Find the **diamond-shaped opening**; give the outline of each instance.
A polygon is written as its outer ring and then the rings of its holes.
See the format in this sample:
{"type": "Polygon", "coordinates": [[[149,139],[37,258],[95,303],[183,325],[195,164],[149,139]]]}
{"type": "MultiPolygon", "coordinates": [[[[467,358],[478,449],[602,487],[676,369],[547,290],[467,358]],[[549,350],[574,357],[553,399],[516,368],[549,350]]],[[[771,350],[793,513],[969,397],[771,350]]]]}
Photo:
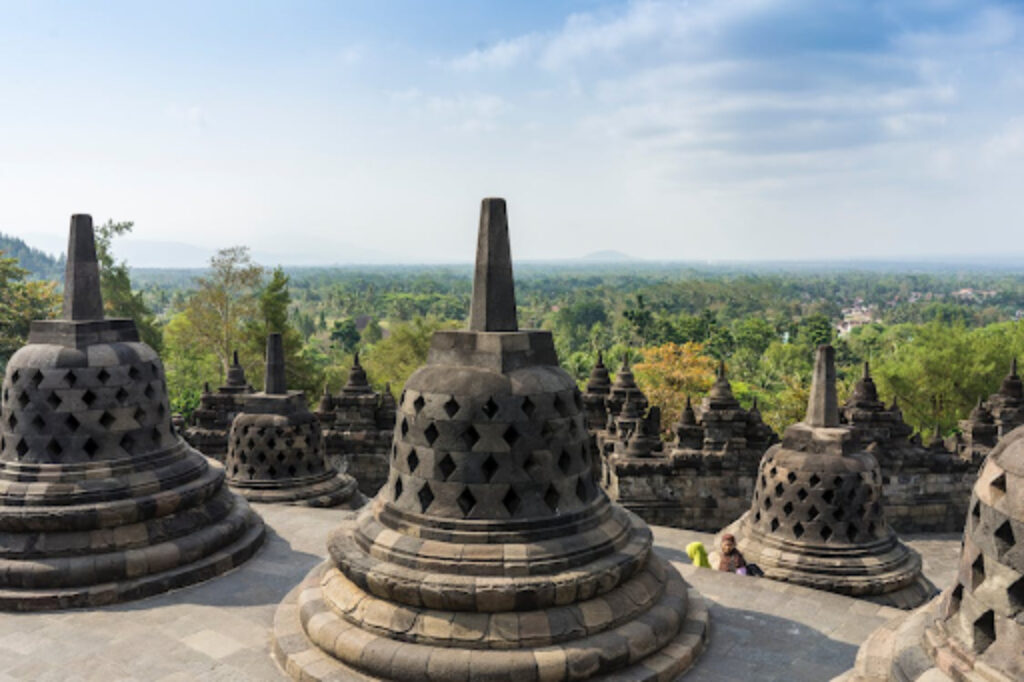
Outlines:
{"type": "Polygon", "coordinates": [[[43,374],[37,369],[33,374],[30,380],[34,387],[38,388],[41,383],[43,379],[43,374]]]}
{"type": "Polygon", "coordinates": [[[533,477],[535,477],[542,472],[540,470],[540,465],[531,451],[523,461],[523,468],[533,477]]]}
{"type": "Polygon", "coordinates": [[[994,611],[990,609],[985,612],[974,621],[973,628],[973,648],[976,653],[981,654],[995,641],[996,635],[994,617],[994,611]]]}
{"type": "Polygon", "coordinates": [[[18,423],[16,416],[12,413],[8,419],[8,423],[12,431],[15,429],[18,423]]]}
{"type": "Polygon", "coordinates": [[[59,442],[55,439],[51,439],[48,444],[46,448],[47,452],[54,458],[58,457],[63,453],[63,449],[59,442]]]}
{"type": "Polygon", "coordinates": [[[260,451],[256,456],[256,460],[261,464],[265,463],[266,461],[266,454],[262,451],[260,451]]]}
{"type": "Polygon", "coordinates": [[[520,438],[520,434],[514,425],[510,425],[503,434],[503,438],[510,447],[513,447],[520,438]]]}
{"type": "Polygon", "coordinates": [[[560,394],[556,394],[554,401],[554,407],[561,417],[567,417],[572,413],[571,406],[564,400],[560,394]]]}
{"type": "Polygon", "coordinates": [[[997,477],[993,479],[990,485],[994,490],[998,494],[1006,494],[1006,478],[1005,473],[1000,473],[997,477]]]}
{"type": "Polygon", "coordinates": [[[455,414],[459,411],[460,405],[452,395],[448,400],[444,403],[443,408],[445,412],[449,418],[453,418],[455,414]]]}
{"type": "Polygon", "coordinates": [[[776,496],[782,496],[782,495],[784,491],[784,487],[781,483],[777,483],[775,487],[775,492],[776,496]]]}
{"type": "Polygon", "coordinates": [[[276,458],[278,462],[283,464],[286,458],[284,452],[278,452],[276,458]]]}
{"type": "Polygon", "coordinates": [[[33,418],[31,423],[38,431],[42,432],[46,427],[46,423],[44,419],[40,415],[36,414],[33,418]]]}
{"type": "Polygon", "coordinates": [[[797,522],[793,528],[793,532],[795,537],[800,538],[804,533],[804,528],[801,523],[797,522]]]}
{"type": "Polygon", "coordinates": [[[456,464],[450,454],[446,453],[443,458],[439,461],[438,466],[444,480],[447,480],[456,468],[456,464]]]}
{"type": "Polygon", "coordinates": [[[833,480],[833,484],[836,488],[840,488],[842,486],[843,482],[843,478],[839,476],[836,476],[833,480]]]}
{"type": "Polygon", "coordinates": [[[298,473],[297,469],[294,465],[290,465],[287,470],[289,476],[294,478],[297,474],[298,473]]]}
{"type": "Polygon", "coordinates": [[[400,431],[403,438],[407,436],[409,430],[408,421],[403,416],[403,418],[400,424],[400,431]]]}
{"type": "Polygon", "coordinates": [[[761,515],[760,511],[757,511],[755,514],[754,518],[755,522],[759,522],[761,519],[761,515]]]}
{"type": "Polygon", "coordinates": [[[848,490],[846,497],[847,500],[850,501],[854,500],[857,494],[859,487],[856,486],[848,490]]]}
{"type": "Polygon", "coordinates": [[[772,501],[770,497],[766,496],[764,502],[764,506],[766,510],[770,509],[772,505],[772,501]]]}
{"type": "Polygon", "coordinates": [[[397,501],[401,497],[403,490],[403,483],[402,479],[399,475],[395,480],[394,489],[394,500],[397,501]]]}
{"type": "Polygon", "coordinates": [[[1020,612],[1024,607],[1024,576],[1010,585],[1007,591],[1010,605],[1013,612],[1020,612]]]}
{"type": "Polygon", "coordinates": [[[576,494],[580,501],[587,502],[588,498],[588,489],[584,482],[584,477],[580,476],[577,480],[576,489],[576,494]]]}
{"type": "Polygon", "coordinates": [[[90,390],[86,390],[82,397],[82,401],[86,406],[91,407],[98,397],[90,390]]]}
{"type": "Polygon", "coordinates": [[[135,445],[134,439],[130,434],[126,434],[120,441],[120,447],[124,450],[130,454],[135,445]]]}
{"type": "Polygon", "coordinates": [[[413,402],[413,407],[416,414],[420,413],[424,407],[426,402],[422,395],[418,395],[413,402]]]}
{"type": "Polygon", "coordinates": [[[486,481],[490,482],[497,471],[499,467],[499,464],[492,455],[488,455],[481,467],[486,481]]]}
{"type": "Polygon", "coordinates": [[[409,472],[414,473],[420,462],[418,455],[415,449],[412,449],[406,459],[407,464],[409,472]]]}
{"type": "Polygon", "coordinates": [[[498,405],[491,396],[484,404],[481,409],[487,417],[489,419],[493,419],[497,413],[499,409],[498,405]]]}
{"type": "Polygon", "coordinates": [[[770,523],[770,527],[772,532],[777,531],[780,525],[778,520],[777,518],[773,518],[770,523]]]}
{"type": "Polygon", "coordinates": [[[571,468],[572,462],[571,457],[567,451],[563,449],[558,459],[558,466],[563,474],[568,474],[571,468]]]}
{"type": "Polygon", "coordinates": [[[144,394],[146,398],[152,400],[155,396],[155,391],[151,384],[146,386],[144,390],[144,394]]]}
{"type": "Polygon", "coordinates": [[[828,526],[824,526],[819,533],[824,541],[828,541],[828,540],[833,534],[832,528],[828,526]]]}
{"type": "Polygon", "coordinates": [[[104,368],[101,368],[97,375],[97,379],[102,383],[105,384],[111,377],[110,373],[104,368]]]}
{"type": "Polygon", "coordinates": [[[761,478],[761,486],[763,487],[767,487],[767,481],[765,477],[765,476],[762,475],[761,478]]]}
{"type": "Polygon", "coordinates": [[[463,490],[457,498],[456,501],[464,516],[468,516],[474,508],[477,502],[475,497],[467,486],[463,490]]]}
{"type": "Polygon", "coordinates": [[[550,484],[544,496],[544,500],[547,506],[553,511],[558,511],[560,496],[557,490],[553,485],[550,484]]]}
{"type": "Polygon", "coordinates": [[[787,479],[790,484],[795,483],[795,482],[797,478],[796,474],[790,471],[787,475],[787,479]]]}
{"type": "Polygon", "coordinates": [[[29,447],[24,439],[20,439],[15,449],[19,457],[20,458],[25,456],[29,452],[29,447]]]}
{"type": "Polygon", "coordinates": [[[56,393],[51,391],[46,399],[46,403],[50,406],[51,410],[55,411],[59,408],[62,403],[62,401],[56,393]]]}
{"type": "Polygon", "coordinates": [[[11,381],[16,384],[19,381],[20,377],[20,370],[14,370],[11,376],[11,381]]]}
{"type": "Polygon", "coordinates": [[[109,430],[116,421],[116,419],[113,415],[106,411],[104,411],[98,421],[105,429],[109,430]]]}
{"type": "Polygon", "coordinates": [[[69,414],[64,423],[69,430],[73,432],[77,430],[80,426],[80,422],[73,414],[69,414]]]}
{"type": "Polygon", "coordinates": [[[99,449],[98,445],[92,438],[88,438],[83,445],[83,449],[86,453],[89,458],[93,458],[99,449]]]}
{"type": "Polygon", "coordinates": [[[116,400],[121,403],[125,402],[131,395],[122,387],[120,387],[115,395],[116,400]]]}
{"type": "Polygon", "coordinates": [[[802,501],[806,499],[808,495],[808,493],[804,488],[800,488],[797,493],[797,497],[802,501]]]}
{"type": "Polygon", "coordinates": [[[529,419],[533,415],[536,410],[536,407],[532,400],[528,397],[524,397],[521,408],[524,413],[529,419]]]}
{"type": "Polygon", "coordinates": [[[256,473],[256,469],[253,467],[249,467],[246,472],[248,475],[249,479],[253,479],[254,478],[256,473]]]}
{"type": "Polygon", "coordinates": [[[140,407],[135,410],[133,417],[137,423],[142,424],[146,421],[147,417],[147,413],[140,407]]]}
{"type": "Polygon", "coordinates": [[[837,507],[833,512],[833,517],[837,520],[842,520],[845,516],[845,510],[841,507],[837,507]]]}
{"type": "Polygon", "coordinates": [[[129,367],[128,373],[128,377],[134,381],[138,379],[141,374],[139,370],[134,365],[129,367]]]}
{"type": "Polygon", "coordinates": [[[809,484],[813,487],[817,485],[821,481],[820,477],[816,474],[812,474],[812,475],[809,480],[809,484]]]}
{"type": "Polygon", "coordinates": [[[1015,538],[1010,521],[1006,520],[994,531],[994,536],[998,553],[1001,556],[1015,545],[1015,538]]]}
{"type": "Polygon", "coordinates": [[[784,512],[787,516],[791,514],[794,508],[791,502],[786,502],[786,503],[783,508],[784,512]]]}
{"type": "Polygon", "coordinates": [[[510,516],[514,516],[521,506],[521,500],[515,490],[510,487],[508,491],[502,500],[502,503],[508,512],[510,516]]]}
{"type": "Polygon", "coordinates": [[[27,393],[23,392],[19,394],[18,400],[19,406],[23,409],[27,408],[31,401],[27,393]]]}
{"type": "Polygon", "coordinates": [[[971,510],[971,516],[975,524],[979,523],[981,518],[980,501],[976,501],[971,510]]]}
{"type": "Polygon", "coordinates": [[[826,503],[831,504],[834,498],[834,491],[830,489],[824,492],[822,496],[823,499],[826,503]]]}
{"type": "Polygon", "coordinates": [[[849,542],[853,543],[856,539],[859,531],[857,527],[854,523],[847,523],[846,536],[849,542]]]}
{"type": "Polygon", "coordinates": [[[771,470],[769,472],[770,476],[775,477],[777,473],[777,468],[773,466],[771,470]]]}
{"type": "Polygon", "coordinates": [[[462,434],[462,440],[467,450],[472,450],[476,443],[480,440],[480,435],[471,424],[462,434]]]}
{"type": "Polygon", "coordinates": [[[424,435],[428,443],[428,444],[432,446],[439,436],[439,432],[434,423],[432,421],[425,430],[424,435]]]}
{"type": "Polygon", "coordinates": [[[275,479],[276,479],[277,475],[277,471],[276,467],[272,466],[270,466],[267,471],[268,474],[270,478],[275,479]]]}
{"type": "Polygon", "coordinates": [[[972,579],[972,591],[976,590],[985,579],[985,574],[984,555],[980,553],[971,565],[972,579]]]}

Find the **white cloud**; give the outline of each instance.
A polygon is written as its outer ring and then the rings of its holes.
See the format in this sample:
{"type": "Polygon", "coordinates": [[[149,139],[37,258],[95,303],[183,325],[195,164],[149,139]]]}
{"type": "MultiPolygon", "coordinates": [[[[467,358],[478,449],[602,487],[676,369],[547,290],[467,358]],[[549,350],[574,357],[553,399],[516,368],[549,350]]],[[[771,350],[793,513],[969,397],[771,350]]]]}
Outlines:
{"type": "Polygon", "coordinates": [[[454,70],[471,72],[489,69],[504,69],[517,65],[529,57],[540,41],[539,36],[532,33],[518,37],[501,41],[489,47],[475,50],[450,61],[449,64],[454,70]]]}

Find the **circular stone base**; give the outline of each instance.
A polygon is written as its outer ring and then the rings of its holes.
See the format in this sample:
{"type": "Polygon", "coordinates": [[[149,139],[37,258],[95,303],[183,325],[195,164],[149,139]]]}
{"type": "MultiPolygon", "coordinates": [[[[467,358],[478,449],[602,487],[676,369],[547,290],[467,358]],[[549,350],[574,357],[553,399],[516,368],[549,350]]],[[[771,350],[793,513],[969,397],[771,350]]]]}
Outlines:
{"type": "Polygon", "coordinates": [[[721,536],[729,532],[736,537],[738,547],[748,564],[757,564],[768,578],[841,594],[883,605],[906,610],[917,608],[936,595],[939,590],[922,574],[920,555],[897,541],[894,548],[876,550],[868,546],[830,547],[823,548],[815,545],[804,547],[783,540],[774,543],[773,538],[764,538],[744,522],[751,512],[747,512],[744,516],[720,532],[714,540],[715,547],[721,546],[721,536]]]}
{"type": "MultiPolygon", "coordinates": [[[[709,633],[708,609],[696,589],[690,588],[671,567],[673,587],[686,591],[687,603],[686,619],[675,638],[660,649],[646,651],[632,644],[641,640],[646,626],[638,622],[626,624],[614,630],[543,648],[499,649],[477,649],[429,646],[385,638],[363,630],[325,613],[307,614],[309,628],[320,631],[317,636],[331,635],[339,648],[361,651],[365,655],[391,655],[391,680],[417,682],[452,682],[456,680],[508,679],[516,668],[515,679],[555,681],[571,679],[670,680],[678,678],[692,665],[706,644],[709,633]],[[612,650],[623,646],[627,641],[629,664],[602,676],[596,675],[603,658],[612,655],[612,650]]],[[[300,603],[326,605],[322,599],[321,579],[332,564],[324,562],[313,569],[302,582],[285,597],[275,613],[273,655],[281,668],[294,679],[312,682],[380,679],[365,675],[324,652],[311,640],[304,627],[300,603]]],[[[451,613],[436,612],[442,619],[451,613]]]]}
{"type": "MultiPolygon", "coordinates": [[[[47,589],[0,588],[0,610],[13,611],[34,611],[79,608],[92,608],[151,596],[204,581],[234,569],[250,558],[262,544],[265,534],[265,529],[262,519],[250,509],[244,500],[237,500],[238,511],[246,517],[244,530],[233,542],[193,561],[176,565],[182,558],[178,545],[173,540],[146,549],[150,561],[159,561],[173,566],[165,570],[115,582],[47,589]]],[[[221,525],[226,529],[229,521],[223,521],[204,530],[218,536],[221,525]]],[[[137,550],[129,550],[124,553],[129,561],[137,550]]],[[[148,564],[140,567],[140,573],[149,568],[148,564]]],[[[103,560],[101,554],[96,561],[103,560]]]]}
{"type": "Polygon", "coordinates": [[[231,489],[251,502],[273,504],[282,504],[301,505],[320,508],[333,507],[340,507],[348,509],[358,509],[366,504],[367,499],[358,489],[356,480],[348,474],[339,474],[318,482],[287,486],[284,481],[280,487],[255,487],[228,482],[231,489]]]}

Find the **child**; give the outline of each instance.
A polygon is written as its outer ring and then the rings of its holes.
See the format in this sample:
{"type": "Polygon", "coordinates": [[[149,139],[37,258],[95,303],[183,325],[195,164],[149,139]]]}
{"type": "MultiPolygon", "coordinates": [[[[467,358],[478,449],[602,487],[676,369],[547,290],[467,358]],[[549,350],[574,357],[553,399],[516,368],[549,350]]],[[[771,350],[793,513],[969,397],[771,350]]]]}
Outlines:
{"type": "Polygon", "coordinates": [[[742,554],[736,547],[736,543],[734,535],[726,533],[722,536],[721,545],[721,555],[719,563],[719,570],[724,571],[738,573],[745,575],[747,574],[747,564],[742,554]]]}

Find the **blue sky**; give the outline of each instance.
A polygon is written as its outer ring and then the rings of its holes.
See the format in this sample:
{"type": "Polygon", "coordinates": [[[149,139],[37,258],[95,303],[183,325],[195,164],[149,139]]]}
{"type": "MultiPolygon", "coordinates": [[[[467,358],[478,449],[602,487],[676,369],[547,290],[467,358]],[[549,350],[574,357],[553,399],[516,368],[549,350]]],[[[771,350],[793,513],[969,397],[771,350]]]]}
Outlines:
{"type": "Polygon", "coordinates": [[[134,2],[0,2],[0,229],[45,246],[59,243],[71,212],[136,221],[136,240],[182,242],[209,249],[241,243],[282,262],[469,261],[481,196],[507,197],[516,258],[562,258],[611,248],[644,258],[682,260],[892,258],[1024,253],[1024,3],[979,1],[851,2],[756,0],[668,2],[134,2]]]}

